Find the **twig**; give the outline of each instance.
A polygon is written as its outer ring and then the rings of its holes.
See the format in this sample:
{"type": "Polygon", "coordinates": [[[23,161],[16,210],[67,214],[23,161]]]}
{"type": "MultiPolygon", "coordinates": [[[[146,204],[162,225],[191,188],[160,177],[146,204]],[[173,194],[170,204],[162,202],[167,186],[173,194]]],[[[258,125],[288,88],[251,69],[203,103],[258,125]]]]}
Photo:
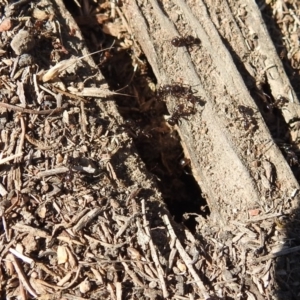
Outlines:
{"type": "Polygon", "coordinates": [[[203,283],[197,273],[194,269],[192,263],[191,265],[191,260],[189,256],[184,249],[177,237],[174,231],[167,215],[164,215],[163,218],[164,222],[166,225],[170,235],[172,239],[176,239],[176,247],[181,257],[185,263],[190,273],[193,277],[196,284],[200,290],[205,299],[209,299],[210,297],[206,290],[206,289],[203,283]]]}
{"type": "Polygon", "coordinates": [[[262,262],[267,260],[272,259],[277,257],[286,255],[300,251],[300,246],[296,246],[296,247],[285,249],[282,250],[274,253],[269,254],[265,256],[253,259],[253,262],[256,263],[262,262]]]}
{"type": "Polygon", "coordinates": [[[149,227],[148,223],[146,219],[145,202],[144,198],[141,202],[142,206],[143,221],[144,225],[145,231],[149,238],[150,238],[149,243],[150,248],[151,256],[153,260],[158,274],[158,278],[159,278],[164,298],[168,298],[169,297],[169,293],[167,289],[164,277],[164,272],[160,264],[156,250],[151,236],[149,227]]]}
{"type": "Polygon", "coordinates": [[[59,168],[51,169],[43,171],[40,171],[37,175],[39,178],[44,177],[51,176],[59,174],[61,174],[65,173],[69,171],[69,168],[65,167],[61,167],[59,168]]]}
{"type": "MultiPolygon", "coordinates": [[[[25,122],[23,117],[21,116],[19,116],[22,132],[21,132],[19,145],[18,146],[16,150],[16,154],[21,153],[22,153],[22,150],[24,145],[26,130],[25,122]]],[[[16,163],[21,161],[21,159],[17,158],[13,161],[16,163]]]]}
{"type": "Polygon", "coordinates": [[[133,271],[129,269],[128,265],[126,264],[128,263],[122,262],[122,266],[123,265],[125,270],[127,274],[131,277],[135,284],[141,287],[144,287],[144,285],[133,271]]]}
{"type": "Polygon", "coordinates": [[[138,213],[135,214],[128,218],[124,225],[120,227],[120,228],[116,235],[114,236],[114,240],[117,241],[117,240],[125,231],[130,225],[133,220],[140,214],[138,213]]]}
{"type": "Polygon", "coordinates": [[[85,111],[84,102],[82,101],[80,102],[81,114],[81,127],[84,134],[87,134],[87,124],[88,126],[87,117],[85,111]]]}
{"type": "Polygon", "coordinates": [[[266,219],[278,217],[283,215],[283,213],[274,213],[270,214],[266,214],[253,217],[245,221],[247,223],[262,221],[266,219]]]}
{"type": "MultiPolygon", "coordinates": [[[[51,88],[55,91],[72,99],[82,101],[80,102],[88,103],[89,101],[81,97],[71,93],[64,91],[53,86],[51,88]]],[[[42,87],[41,85],[40,87],[42,87]]]]}
{"type": "Polygon", "coordinates": [[[20,224],[18,223],[14,225],[12,225],[12,227],[13,229],[18,231],[21,232],[25,232],[34,236],[42,238],[46,238],[50,239],[52,237],[49,235],[44,231],[40,229],[34,228],[30,226],[24,224],[20,224]]]}
{"type": "Polygon", "coordinates": [[[116,296],[117,300],[122,300],[122,286],[121,282],[117,282],[115,283],[116,291],[116,296]]]}
{"type": "Polygon", "coordinates": [[[10,240],[10,237],[8,233],[6,220],[5,217],[6,216],[2,216],[2,222],[3,226],[2,224],[5,233],[6,239],[9,243],[10,240]]]}
{"type": "Polygon", "coordinates": [[[24,273],[22,269],[14,255],[10,254],[8,254],[7,257],[7,259],[11,261],[16,271],[20,281],[28,292],[34,297],[37,298],[38,296],[35,292],[31,286],[24,273]]]}
{"type": "Polygon", "coordinates": [[[14,160],[14,159],[22,156],[24,154],[22,153],[16,153],[18,154],[14,154],[9,156],[5,158],[0,159],[0,165],[4,164],[10,161],[10,160],[14,160]]]}
{"type": "Polygon", "coordinates": [[[46,115],[60,113],[66,108],[64,107],[59,107],[54,109],[44,110],[39,110],[41,111],[36,110],[28,109],[21,107],[13,105],[6,103],[0,102],[0,107],[2,107],[6,108],[10,110],[18,111],[22,113],[37,114],[42,115],[46,115]]]}
{"type": "Polygon", "coordinates": [[[19,258],[23,261],[29,264],[35,263],[34,262],[34,260],[22,254],[16,250],[12,248],[10,248],[9,251],[10,252],[15,256],[19,258]]]}
{"type": "Polygon", "coordinates": [[[81,265],[79,265],[76,272],[75,277],[73,279],[68,285],[61,287],[57,285],[51,284],[43,280],[39,279],[35,279],[36,282],[45,286],[58,290],[65,290],[70,288],[77,280],[78,279],[81,268],[81,265]]]}
{"type": "Polygon", "coordinates": [[[101,241],[89,236],[85,234],[84,233],[84,237],[89,240],[95,243],[99,243],[101,245],[106,248],[118,248],[122,247],[129,242],[126,241],[121,243],[116,244],[112,244],[101,241]]]}
{"type": "Polygon", "coordinates": [[[25,134],[26,140],[30,143],[38,148],[38,149],[43,150],[51,150],[54,146],[55,145],[50,146],[45,144],[45,143],[38,140],[34,138],[27,134],[25,134]]]}
{"type": "Polygon", "coordinates": [[[93,219],[101,213],[103,209],[101,207],[99,208],[95,208],[91,210],[83,216],[73,228],[73,232],[77,232],[83,228],[85,226],[93,219]]]}

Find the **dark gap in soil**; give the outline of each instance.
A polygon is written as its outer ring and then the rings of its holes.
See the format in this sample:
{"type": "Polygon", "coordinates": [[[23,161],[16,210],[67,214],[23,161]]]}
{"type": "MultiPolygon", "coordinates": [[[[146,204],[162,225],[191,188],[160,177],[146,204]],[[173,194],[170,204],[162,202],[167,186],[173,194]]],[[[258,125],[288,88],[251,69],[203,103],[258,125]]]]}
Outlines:
{"type": "MultiPolygon", "coordinates": [[[[115,98],[119,107],[119,111],[125,121],[122,127],[132,138],[140,156],[149,171],[155,176],[157,184],[168,208],[175,221],[179,223],[183,222],[190,230],[191,232],[195,232],[196,222],[196,215],[188,216],[186,221],[183,214],[200,214],[206,217],[209,213],[208,207],[201,212],[201,206],[207,206],[206,200],[202,198],[200,188],[191,173],[191,169],[188,165],[183,167],[180,166],[180,160],[184,158],[183,152],[177,132],[167,127],[163,115],[169,114],[168,113],[165,103],[156,99],[154,94],[149,89],[148,83],[153,77],[152,72],[147,65],[147,70],[141,68],[144,74],[138,72],[133,75],[133,68],[128,75],[124,77],[120,71],[121,64],[127,68],[132,64],[130,55],[122,52],[121,58],[122,63],[111,64],[107,67],[102,65],[101,69],[112,90],[117,90],[128,84],[128,78],[134,78],[130,86],[125,88],[121,93],[130,94],[135,93],[140,98],[117,96],[115,98]],[[143,102],[141,106],[138,102],[141,98],[143,102]],[[143,107],[148,107],[144,111],[143,107]]],[[[145,61],[144,57],[140,58],[145,61]]]]}
{"type": "MultiPolygon", "coordinates": [[[[120,132],[125,131],[132,137],[138,153],[148,169],[154,176],[168,209],[176,222],[183,223],[194,233],[197,224],[195,220],[198,214],[207,217],[210,213],[206,201],[202,196],[200,187],[192,175],[190,165],[180,166],[181,160],[185,158],[178,134],[174,129],[168,127],[163,116],[169,114],[164,101],[157,99],[150,86],[155,84],[155,78],[146,58],[143,54],[136,59],[132,50],[122,48],[119,41],[102,33],[99,38],[100,26],[82,25],[81,29],[90,52],[108,48],[113,44],[113,48],[103,53],[93,55],[93,58],[100,69],[111,89],[128,96],[117,95],[115,99],[121,115],[125,121],[120,127],[120,132]],[[91,39],[91,35],[98,36],[97,44],[91,39]],[[133,70],[137,64],[137,71],[133,70]]],[[[76,20],[76,8],[70,6],[65,2],[66,6],[73,14],[76,20]]]]}

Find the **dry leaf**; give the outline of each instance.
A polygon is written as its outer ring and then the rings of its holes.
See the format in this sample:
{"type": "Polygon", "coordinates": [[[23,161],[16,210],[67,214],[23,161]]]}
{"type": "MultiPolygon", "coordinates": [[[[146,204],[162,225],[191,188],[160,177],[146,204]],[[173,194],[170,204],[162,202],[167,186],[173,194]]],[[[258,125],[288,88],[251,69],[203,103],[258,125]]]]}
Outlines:
{"type": "Polygon", "coordinates": [[[32,13],[32,15],[35,19],[40,20],[45,20],[49,18],[49,16],[46,12],[46,11],[38,9],[40,8],[35,7],[32,13]]]}
{"type": "Polygon", "coordinates": [[[47,71],[46,72],[43,76],[42,79],[43,82],[47,82],[51,80],[56,78],[61,72],[65,70],[72,65],[76,63],[78,59],[76,58],[70,58],[72,59],[63,60],[58,63],[53,67],[47,71]]]}
{"type": "Polygon", "coordinates": [[[67,262],[68,260],[68,252],[66,247],[64,246],[58,246],[57,251],[57,256],[58,264],[62,264],[67,262]]]}
{"type": "Polygon", "coordinates": [[[257,216],[260,212],[260,210],[258,209],[253,209],[248,211],[250,216],[257,216]]]}
{"type": "Polygon", "coordinates": [[[113,22],[108,22],[104,24],[103,23],[102,28],[103,32],[110,35],[117,37],[119,37],[121,33],[126,31],[125,28],[122,24],[112,23],[113,22]]]}
{"type": "Polygon", "coordinates": [[[138,251],[135,249],[131,247],[128,247],[127,250],[128,255],[130,256],[132,260],[140,260],[141,256],[139,252],[140,251],[138,251]]]}
{"type": "Polygon", "coordinates": [[[176,264],[178,269],[182,272],[186,272],[186,265],[180,260],[178,260],[176,264]]]}
{"type": "Polygon", "coordinates": [[[64,111],[63,114],[63,121],[65,124],[69,124],[69,113],[66,111],[64,111]]]}
{"type": "Polygon", "coordinates": [[[108,20],[109,20],[109,17],[107,15],[103,14],[96,14],[95,17],[98,23],[98,24],[102,24],[108,20]]]}
{"type": "Polygon", "coordinates": [[[88,279],[87,277],[83,282],[80,283],[79,288],[79,289],[81,293],[85,293],[89,292],[91,288],[91,284],[89,280],[88,279]]]}
{"type": "Polygon", "coordinates": [[[43,219],[44,219],[46,215],[47,209],[45,205],[43,205],[39,208],[38,213],[39,217],[43,219]]]}

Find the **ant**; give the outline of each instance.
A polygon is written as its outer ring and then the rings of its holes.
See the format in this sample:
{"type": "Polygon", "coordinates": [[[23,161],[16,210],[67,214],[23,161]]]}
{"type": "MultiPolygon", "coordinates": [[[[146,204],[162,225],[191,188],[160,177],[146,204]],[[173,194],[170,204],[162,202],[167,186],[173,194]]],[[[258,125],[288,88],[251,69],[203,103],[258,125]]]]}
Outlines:
{"type": "Polygon", "coordinates": [[[103,52],[100,55],[100,63],[97,65],[101,66],[106,65],[113,57],[114,56],[110,50],[107,50],[103,52]]]}
{"type": "Polygon", "coordinates": [[[191,163],[190,159],[185,158],[181,158],[183,159],[180,159],[179,164],[181,168],[183,168],[191,164],[191,163]]]}
{"type": "Polygon", "coordinates": [[[191,175],[190,170],[191,160],[187,158],[183,157],[185,158],[180,159],[179,164],[180,168],[182,169],[185,174],[190,175],[191,175]]]}
{"type": "Polygon", "coordinates": [[[241,105],[239,105],[238,108],[239,112],[242,114],[243,120],[243,126],[246,131],[248,131],[251,125],[254,125],[253,131],[255,131],[257,128],[257,122],[255,118],[253,117],[254,113],[254,112],[252,108],[241,105]]]}
{"type": "Polygon", "coordinates": [[[279,109],[283,108],[285,104],[286,104],[290,101],[289,100],[281,95],[279,95],[276,101],[271,103],[267,103],[266,106],[267,110],[271,111],[276,108],[279,109]]]}
{"type": "Polygon", "coordinates": [[[174,125],[178,124],[180,118],[190,115],[193,112],[190,110],[184,110],[185,106],[183,104],[179,104],[174,111],[172,115],[167,121],[170,126],[176,126],[174,125]]]}
{"type": "Polygon", "coordinates": [[[168,94],[170,94],[174,96],[182,96],[188,94],[193,94],[193,92],[191,88],[191,86],[185,86],[181,84],[177,84],[176,82],[176,84],[166,85],[161,86],[157,91],[157,95],[160,96],[164,96],[168,94]]]}
{"type": "Polygon", "coordinates": [[[193,94],[194,93],[190,93],[186,95],[186,100],[193,105],[193,109],[195,109],[195,104],[198,103],[202,106],[205,104],[205,100],[204,102],[202,98],[198,96],[198,97],[193,94]]]}
{"type": "Polygon", "coordinates": [[[200,40],[199,38],[196,38],[190,35],[189,35],[185,37],[175,37],[171,40],[171,44],[175,47],[182,47],[186,46],[187,47],[194,45],[199,45],[201,41],[200,40]]]}
{"type": "Polygon", "coordinates": [[[299,166],[299,161],[298,157],[296,153],[292,148],[293,147],[292,145],[283,143],[284,144],[279,145],[279,148],[283,150],[283,153],[290,166],[299,166]]]}
{"type": "Polygon", "coordinates": [[[193,95],[196,93],[193,91],[191,86],[175,83],[176,84],[172,84],[164,85],[160,86],[157,91],[157,96],[163,97],[169,94],[173,96],[178,97],[185,96],[186,101],[192,103],[193,107],[195,106],[196,102],[199,102],[203,104],[203,101],[198,97],[193,95]]]}

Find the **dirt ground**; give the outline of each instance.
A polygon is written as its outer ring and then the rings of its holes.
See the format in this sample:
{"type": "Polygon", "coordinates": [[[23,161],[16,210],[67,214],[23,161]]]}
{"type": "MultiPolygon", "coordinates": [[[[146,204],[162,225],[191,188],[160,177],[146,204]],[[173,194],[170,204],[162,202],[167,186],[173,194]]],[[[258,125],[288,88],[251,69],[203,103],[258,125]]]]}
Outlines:
{"type": "Polygon", "coordinates": [[[1,2],[0,147],[0,194],[1,198],[0,289],[1,299],[287,299],[299,299],[299,175],[299,57],[300,7],[298,1],[288,0],[259,1],[151,0],[113,1],[103,0],[49,1],[21,1],[11,3],[1,2]]]}

